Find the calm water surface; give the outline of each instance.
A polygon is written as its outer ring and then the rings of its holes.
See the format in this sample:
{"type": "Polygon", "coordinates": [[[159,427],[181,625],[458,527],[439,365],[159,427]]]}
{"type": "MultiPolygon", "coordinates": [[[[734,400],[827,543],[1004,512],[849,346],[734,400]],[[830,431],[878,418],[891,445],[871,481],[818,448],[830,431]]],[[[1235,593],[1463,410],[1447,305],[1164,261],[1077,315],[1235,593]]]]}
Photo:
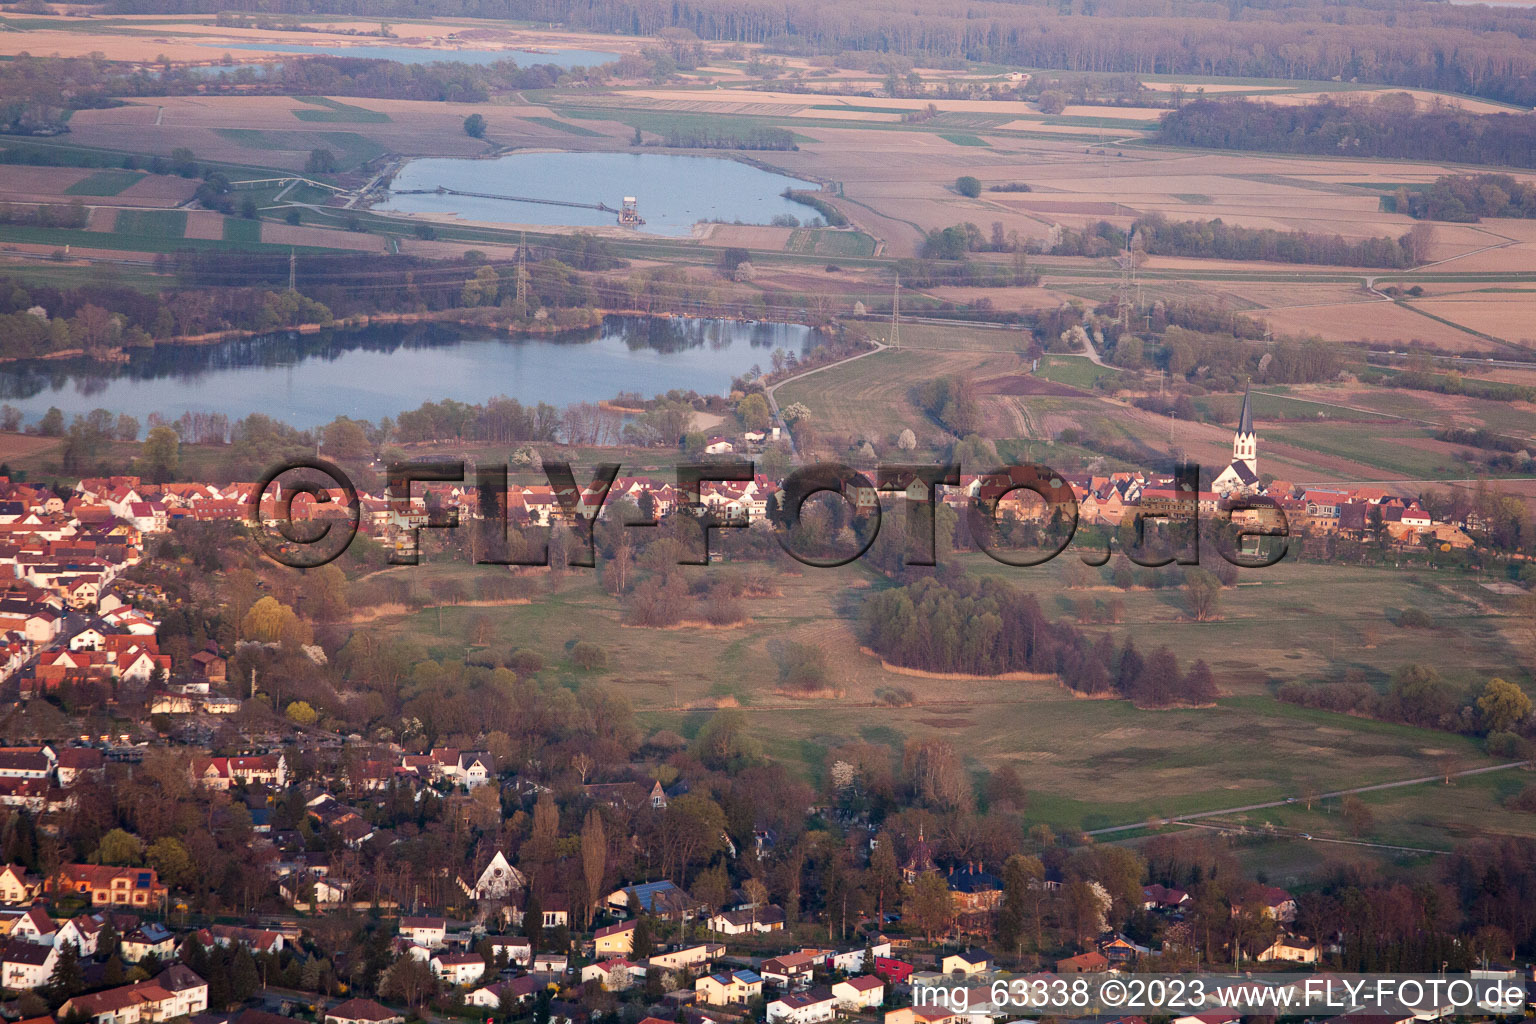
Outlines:
{"type": "Polygon", "coordinates": [[[372,421],[445,398],[477,403],[502,394],[526,403],[547,402],[557,406],[612,398],[624,391],[650,396],[676,388],[724,394],[733,378],[756,364],[766,368],[776,347],[802,355],[821,342],[819,333],[800,325],[696,319],[609,318],[598,328],[557,335],[510,336],[490,331],[431,324],[381,326],[308,335],[278,334],[205,346],[163,345],[136,351],[128,364],[43,361],[0,366],[0,399],[21,409],[30,423],[54,405],[70,416],[101,408],[146,419],[154,411],[173,419],[186,411],[223,412],[233,420],[258,411],[302,429],[328,422],[339,414],[372,421]]]}
{"type": "Polygon", "coordinates": [[[434,158],[409,161],[391,183],[396,193],[377,209],[399,212],[456,214],[469,220],[546,225],[602,226],[617,224],[615,214],[596,210],[450,195],[399,195],[400,190],[444,187],[466,191],[606,205],[617,210],[624,196],[636,196],[647,233],[688,236],[694,224],[705,219],[764,224],[784,213],[806,222],[817,215],[810,207],[782,198],[785,188],[816,190],[819,185],[725,158],[638,153],[520,153],[489,160],[434,158]]]}

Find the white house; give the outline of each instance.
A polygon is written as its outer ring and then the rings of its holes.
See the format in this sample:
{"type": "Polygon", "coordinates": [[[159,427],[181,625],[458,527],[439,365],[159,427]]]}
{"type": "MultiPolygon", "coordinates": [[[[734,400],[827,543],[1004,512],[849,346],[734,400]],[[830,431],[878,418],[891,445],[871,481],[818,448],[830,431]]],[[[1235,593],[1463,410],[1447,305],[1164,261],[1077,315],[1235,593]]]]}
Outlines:
{"type": "Polygon", "coordinates": [[[22,941],[10,941],[0,952],[0,978],[4,988],[13,991],[31,991],[44,987],[52,976],[58,955],[57,947],[22,941]]]}
{"type": "Polygon", "coordinates": [[[945,974],[959,974],[967,976],[983,973],[991,969],[992,959],[984,950],[972,948],[961,952],[944,956],[941,962],[941,971],[945,974]]]}
{"type": "Polygon", "coordinates": [[[766,1018],[769,1024],[816,1024],[834,1019],[837,1004],[831,992],[824,988],[816,988],[805,992],[786,994],[770,1002],[766,1009],[766,1018]]]}
{"type": "Polygon", "coordinates": [[[40,945],[54,945],[59,928],[48,915],[43,904],[34,904],[17,919],[10,931],[10,938],[40,945]]]}
{"type": "Polygon", "coordinates": [[[540,953],[533,957],[531,970],[537,973],[564,974],[568,968],[568,957],[562,954],[540,953]]]}
{"type": "Polygon", "coordinates": [[[837,982],[832,986],[831,991],[839,1009],[853,1012],[880,1006],[884,999],[884,980],[876,975],[863,975],[837,982]]]}
{"type": "MultiPolygon", "coordinates": [[[[858,948],[836,952],[829,957],[831,969],[851,975],[872,971],[875,964],[865,964],[865,948],[858,948]]],[[[871,944],[869,950],[875,958],[891,956],[891,942],[882,935],[877,942],[871,944]]]]}
{"type": "Polygon", "coordinates": [[[525,967],[529,966],[532,955],[531,945],[528,939],[524,937],[517,937],[493,935],[486,938],[491,947],[493,959],[499,954],[503,954],[507,963],[525,967]]]}
{"type": "Polygon", "coordinates": [[[1272,945],[1258,954],[1256,959],[1262,962],[1279,961],[1310,964],[1317,963],[1319,959],[1319,944],[1305,938],[1282,934],[1274,940],[1272,945]]]}
{"type": "Polygon", "coordinates": [[[54,944],[61,946],[66,943],[72,943],[77,949],[82,957],[93,957],[97,952],[100,934],[105,920],[99,915],[82,915],[70,919],[60,926],[54,938],[54,944]]]}
{"type": "Polygon", "coordinates": [[[152,954],[164,961],[175,949],[175,935],[158,923],[148,922],[122,936],[119,949],[123,960],[134,964],[152,954]]]}
{"type": "Polygon", "coordinates": [[[582,982],[597,981],[605,991],[621,991],[628,988],[634,982],[637,969],[644,975],[644,969],[624,958],[614,958],[602,962],[589,965],[583,968],[580,976],[582,982]]]}
{"type": "Polygon", "coordinates": [[[440,953],[432,957],[429,964],[433,972],[440,980],[452,985],[466,985],[477,982],[485,975],[485,962],[480,955],[473,953],[440,953]]]}
{"type": "Polygon", "coordinates": [[[423,917],[401,917],[398,928],[398,934],[421,946],[431,949],[441,948],[446,942],[446,922],[443,918],[423,917]]]}
{"type": "Polygon", "coordinates": [[[529,1002],[548,984],[544,981],[527,975],[512,980],[483,986],[472,991],[466,998],[467,1003],[477,1007],[494,1009],[502,1005],[503,1000],[516,1005],[523,1005],[529,1002]]]}
{"type": "Polygon", "coordinates": [[[709,928],[713,931],[726,935],[737,935],[751,933],[765,933],[782,930],[785,922],[784,912],[779,907],[764,907],[718,913],[708,919],[709,928]]]}

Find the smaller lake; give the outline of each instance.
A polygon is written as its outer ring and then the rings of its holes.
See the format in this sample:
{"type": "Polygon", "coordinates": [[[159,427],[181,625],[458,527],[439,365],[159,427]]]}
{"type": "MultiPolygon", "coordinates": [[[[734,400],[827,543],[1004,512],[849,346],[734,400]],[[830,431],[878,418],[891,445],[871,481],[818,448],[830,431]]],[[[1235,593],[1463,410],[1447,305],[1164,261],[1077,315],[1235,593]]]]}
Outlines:
{"type": "Polygon", "coordinates": [[[341,415],[373,421],[446,398],[474,404],[502,394],[527,404],[543,402],[558,406],[611,399],[625,391],[649,397],[674,389],[724,395],[733,379],[757,364],[766,370],[777,347],[802,357],[823,342],[822,334],[804,325],[707,319],[607,317],[600,327],[551,335],[523,335],[431,323],[375,326],[310,334],[283,333],[204,346],[164,345],[135,350],[126,364],[52,360],[0,365],[0,400],[21,409],[27,422],[35,422],[53,405],[70,417],[100,408],[145,419],[154,411],[174,420],[187,411],[226,414],[233,421],[257,411],[302,429],[324,424],[341,415]]]}
{"type": "Polygon", "coordinates": [[[593,67],[621,59],[618,53],[577,49],[554,49],[543,51],[508,49],[444,49],[381,45],[331,45],[231,43],[227,44],[201,44],[217,49],[381,59],[410,64],[445,62],[473,64],[488,64],[511,59],[521,66],[551,64],[566,69],[577,67],[593,67]]]}
{"type": "Polygon", "coordinates": [[[601,202],[616,210],[625,196],[636,196],[646,233],[687,237],[696,223],[708,220],[768,225],[776,216],[789,215],[804,223],[817,216],[814,210],[780,195],[787,188],[817,191],[818,184],[765,170],[728,158],[640,153],[593,153],[517,153],[489,160],[437,158],[410,160],[394,178],[391,187],[396,193],[376,209],[395,212],[453,214],[468,220],[558,226],[614,226],[617,215],[598,210],[444,194],[399,195],[400,190],[443,187],[466,191],[594,204],[601,202]]]}

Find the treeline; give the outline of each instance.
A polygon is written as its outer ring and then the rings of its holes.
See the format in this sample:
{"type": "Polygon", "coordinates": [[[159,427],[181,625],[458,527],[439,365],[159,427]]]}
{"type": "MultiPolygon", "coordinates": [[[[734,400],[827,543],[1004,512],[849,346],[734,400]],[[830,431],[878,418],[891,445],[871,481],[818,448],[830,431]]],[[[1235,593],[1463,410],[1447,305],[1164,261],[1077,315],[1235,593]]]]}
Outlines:
{"type": "Polygon", "coordinates": [[[864,607],[864,636],[869,647],[890,663],[929,672],[992,676],[1016,672],[1056,673],[1073,690],[1092,695],[1114,692],[1145,706],[1209,702],[1218,694],[1209,668],[1202,660],[1181,672],[1176,656],[1165,646],[1144,657],[1130,641],[1118,649],[1107,633],[1094,638],[1066,623],[1052,623],[1045,618],[1035,598],[997,579],[929,578],[875,595],[864,607]]]}
{"type": "MultiPolygon", "coordinates": [[[[1220,220],[1172,222],[1157,214],[1136,221],[1130,231],[1147,254],[1240,260],[1258,260],[1303,264],[1407,268],[1416,264],[1415,241],[1410,234],[1397,239],[1382,237],[1352,241],[1341,236],[1309,232],[1246,228],[1224,223],[1220,220]]],[[[1052,254],[1088,257],[1107,257],[1125,251],[1127,232],[1105,220],[1081,229],[1062,229],[1052,254]]]]}
{"type": "Polygon", "coordinates": [[[1265,341],[1263,324],[1249,317],[1197,303],[1161,301],[1153,306],[1147,319],[1127,330],[1118,322],[1113,302],[1089,311],[1070,303],[1036,314],[1034,336],[1044,346],[1076,330],[1102,332],[1102,351],[1116,364],[1142,370],[1148,363],[1214,391],[1240,391],[1245,380],[1268,384],[1308,383],[1332,380],[1346,367],[1337,347],[1315,338],[1281,337],[1265,341]],[[1151,340],[1144,342],[1138,333],[1145,324],[1151,340]]]}
{"type": "Polygon", "coordinates": [[[748,150],[759,151],[794,151],[799,149],[792,133],[785,129],[772,127],[737,130],[723,130],[700,127],[673,127],[665,137],[665,146],[672,148],[748,150]]]}
{"type": "Polygon", "coordinates": [[[1426,391],[1450,395],[1458,395],[1494,401],[1536,401],[1536,388],[1511,383],[1467,378],[1455,373],[1439,374],[1417,370],[1410,370],[1394,374],[1367,373],[1361,376],[1362,381],[1387,384],[1392,387],[1426,391]]]}
{"type": "Polygon", "coordinates": [[[90,57],[22,57],[0,64],[0,124],[15,132],[29,133],[60,126],[67,111],[116,105],[119,98],[221,93],[368,97],[450,102],[484,102],[497,95],[591,79],[591,75],[550,64],[520,65],[512,59],[479,65],[450,61],[410,64],[381,58],[319,56],[285,57],[281,64],[240,66],[220,75],[208,75],[206,67],[166,66],[150,70],[129,70],[121,64],[90,57]]]}
{"type": "MultiPolygon", "coordinates": [[[[374,312],[426,312],[470,306],[496,306],[516,295],[515,267],[509,263],[490,265],[478,254],[455,260],[428,260],[401,254],[379,255],[329,253],[295,257],[295,275],[299,291],[327,306],[338,318],[374,312]]],[[[531,244],[528,271],[530,302],[553,309],[600,305],[594,280],[578,272],[622,267],[603,240],[585,232],[531,244]]],[[[253,282],[275,286],[287,284],[289,256],[281,253],[227,252],[214,262],[195,252],[181,252],[166,258],[167,267],[189,288],[222,289],[253,282]]]]}
{"type": "Polygon", "coordinates": [[[1416,191],[1400,188],[1395,197],[1396,212],[1405,213],[1420,219],[1456,222],[1474,222],[1483,217],[1536,218],[1536,187],[1502,174],[1478,175],[1446,175],[1436,179],[1428,189],[1416,191]]]}
{"type": "Polygon", "coordinates": [[[691,0],[670,4],[623,0],[595,5],[587,0],[113,0],[106,8],[121,13],[210,13],[230,6],[247,12],[348,14],[366,18],[446,16],[532,21],[627,35],[654,35],[668,28],[687,29],[708,40],[765,45],[779,52],[806,55],[872,50],[933,63],[963,59],[1094,73],[1231,76],[1373,83],[1467,93],[1528,105],[1536,104],[1536,21],[1528,11],[1382,0],[1349,8],[1346,17],[1325,0],[1238,0],[1217,6],[1193,0],[1169,0],[1152,8],[1126,0],[1030,0],[1018,3],[978,0],[961,8],[941,0],[870,0],[855,7],[811,1],[691,0]]]}
{"type": "MultiPolygon", "coordinates": [[[[157,270],[174,274],[181,285],[152,294],[105,284],[88,284],[66,289],[29,286],[0,277],[0,356],[33,357],[72,348],[93,348],[229,330],[266,331],[301,323],[329,324],[335,319],[380,312],[422,313],[471,307],[494,307],[511,303],[516,291],[515,268],[510,263],[492,267],[479,254],[443,262],[404,255],[324,254],[298,255],[294,262],[298,291],[288,292],[289,255],[230,251],[211,261],[203,253],[188,250],[156,258],[157,270]],[[75,321],[81,308],[111,310],[114,325],[83,332],[55,320],[75,321]],[[45,311],[42,317],[25,312],[35,306],[45,311]]],[[[580,271],[607,269],[621,264],[607,252],[606,243],[589,235],[578,234],[531,247],[534,259],[528,265],[530,305],[558,311],[587,309],[603,303],[595,278],[580,271]]]]}
{"type": "Polygon", "coordinates": [[[1417,262],[1411,238],[1406,234],[1398,239],[1379,237],[1353,241],[1336,234],[1328,235],[1311,232],[1248,228],[1227,224],[1220,220],[1172,222],[1160,215],[1155,214],[1139,219],[1133,228],[1147,254],[1238,260],[1256,260],[1291,263],[1394,268],[1409,268],[1417,262]]]}
{"type": "MultiPolygon", "coordinates": [[[[1480,684],[1456,684],[1442,677],[1433,667],[1410,662],[1394,672],[1384,693],[1371,686],[1358,671],[1345,680],[1328,683],[1289,682],[1280,686],[1277,695],[1283,702],[1458,733],[1482,735],[1505,734],[1491,739],[1491,745],[1511,753],[1520,746],[1518,740],[1532,735],[1531,703],[1515,685],[1496,678],[1480,684]]],[[[1432,619],[1422,623],[1419,628],[1432,626],[1432,619]]],[[[1404,628],[1414,621],[1405,615],[1404,628]]]]}
{"type": "Polygon", "coordinates": [[[0,203],[0,224],[81,229],[86,226],[89,214],[83,203],[76,199],[63,206],[44,204],[33,206],[17,206],[7,203],[0,203]]]}
{"type": "Polygon", "coordinates": [[[1158,138],[1164,143],[1205,148],[1374,158],[1379,157],[1481,164],[1522,168],[1536,168],[1536,114],[1503,114],[1481,115],[1449,110],[1418,112],[1405,104],[1341,104],[1336,101],[1283,107],[1250,100],[1201,100],[1187,104],[1163,117],[1158,138]]]}
{"type": "Polygon", "coordinates": [[[1524,450],[1524,446],[1514,438],[1492,432],[1486,428],[1464,428],[1448,427],[1442,429],[1435,434],[1436,439],[1451,443],[1465,445],[1485,450],[1512,453],[1524,450]]]}
{"type": "Polygon", "coordinates": [[[394,425],[394,438],[402,442],[417,442],[449,439],[506,443],[557,441],[560,425],[560,409],[543,402],[527,406],[512,398],[496,397],[484,403],[472,404],[448,399],[438,402],[426,402],[416,409],[400,413],[394,425]]]}
{"type": "Polygon", "coordinates": [[[896,270],[903,285],[913,287],[934,287],[946,285],[963,285],[977,287],[998,287],[1031,286],[1039,283],[1039,272],[1021,263],[1012,264],[961,258],[930,259],[924,258],[898,260],[896,270]]]}
{"type": "Polygon", "coordinates": [[[813,192],[786,188],[781,195],[785,198],[798,203],[809,206],[817,212],[828,226],[837,227],[846,226],[849,222],[846,216],[836,207],[813,192]]]}

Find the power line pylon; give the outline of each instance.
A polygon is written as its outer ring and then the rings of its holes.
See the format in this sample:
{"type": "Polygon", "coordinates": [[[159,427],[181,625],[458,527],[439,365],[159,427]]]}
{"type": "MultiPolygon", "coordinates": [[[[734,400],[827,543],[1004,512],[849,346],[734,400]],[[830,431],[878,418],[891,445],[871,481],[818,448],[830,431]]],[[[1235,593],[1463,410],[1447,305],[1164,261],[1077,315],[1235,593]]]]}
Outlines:
{"type": "Polygon", "coordinates": [[[900,348],[899,320],[900,284],[898,277],[893,287],[892,322],[890,340],[891,348],[900,348]]]}

